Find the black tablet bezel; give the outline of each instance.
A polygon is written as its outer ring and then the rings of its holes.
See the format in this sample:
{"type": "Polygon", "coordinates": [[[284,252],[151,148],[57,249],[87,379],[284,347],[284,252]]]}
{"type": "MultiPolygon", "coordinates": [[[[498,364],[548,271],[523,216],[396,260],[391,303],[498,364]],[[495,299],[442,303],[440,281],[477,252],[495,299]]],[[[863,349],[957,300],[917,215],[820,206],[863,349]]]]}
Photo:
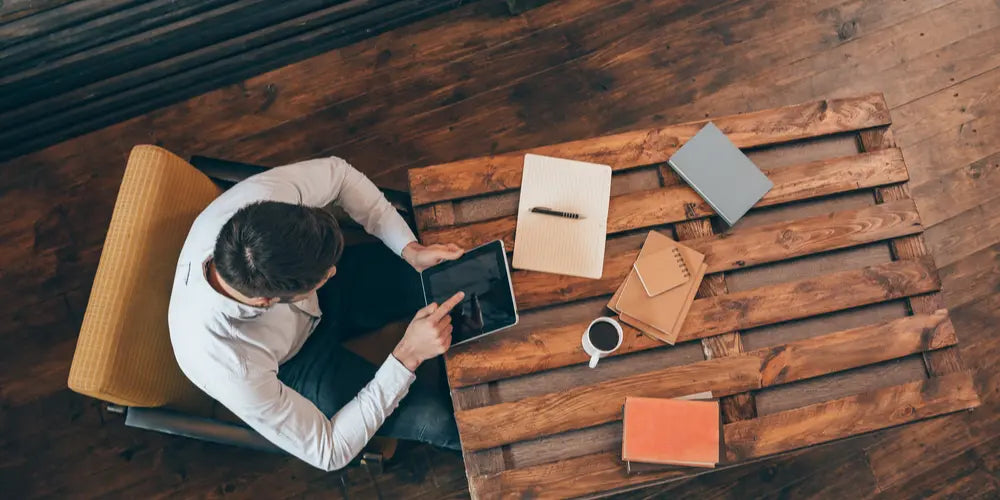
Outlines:
{"type": "Polygon", "coordinates": [[[431,295],[429,277],[452,268],[469,258],[476,258],[484,254],[493,254],[499,267],[504,270],[513,310],[513,322],[495,328],[451,345],[456,345],[471,341],[516,325],[520,321],[510,275],[510,270],[504,245],[502,240],[495,240],[466,251],[457,261],[447,261],[427,269],[421,273],[421,282],[424,299],[424,303],[428,305],[431,295]]]}

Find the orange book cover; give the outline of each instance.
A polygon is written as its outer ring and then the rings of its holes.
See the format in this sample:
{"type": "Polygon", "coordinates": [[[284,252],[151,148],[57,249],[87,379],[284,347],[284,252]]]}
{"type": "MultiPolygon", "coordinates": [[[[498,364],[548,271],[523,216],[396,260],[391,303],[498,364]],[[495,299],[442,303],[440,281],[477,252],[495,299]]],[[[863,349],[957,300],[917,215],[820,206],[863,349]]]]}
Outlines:
{"type": "Polygon", "coordinates": [[[627,462],[635,462],[707,467],[713,467],[720,461],[720,414],[718,401],[697,401],[662,398],[627,397],[624,410],[622,459],[627,462]]]}

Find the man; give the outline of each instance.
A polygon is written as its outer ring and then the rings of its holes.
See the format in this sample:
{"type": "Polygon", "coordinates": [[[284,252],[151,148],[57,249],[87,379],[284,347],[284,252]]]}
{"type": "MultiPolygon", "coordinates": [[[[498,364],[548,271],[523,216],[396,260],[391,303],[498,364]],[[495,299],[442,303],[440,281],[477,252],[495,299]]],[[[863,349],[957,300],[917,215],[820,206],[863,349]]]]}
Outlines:
{"type": "Polygon", "coordinates": [[[339,158],[326,158],[271,169],[235,185],[210,204],[193,223],[179,258],[169,309],[171,340],[179,366],[188,378],[278,447],[320,469],[333,470],[346,466],[376,433],[458,449],[458,436],[446,391],[413,386],[415,369],[423,362],[446,352],[451,340],[450,310],[463,299],[460,293],[441,304],[423,307],[418,271],[463,254],[456,245],[420,246],[409,227],[369,179],[339,158]],[[380,368],[374,366],[339,345],[345,338],[412,316],[404,336],[380,368]],[[344,248],[343,236],[334,218],[322,208],[334,202],[384,244],[344,248]]]}

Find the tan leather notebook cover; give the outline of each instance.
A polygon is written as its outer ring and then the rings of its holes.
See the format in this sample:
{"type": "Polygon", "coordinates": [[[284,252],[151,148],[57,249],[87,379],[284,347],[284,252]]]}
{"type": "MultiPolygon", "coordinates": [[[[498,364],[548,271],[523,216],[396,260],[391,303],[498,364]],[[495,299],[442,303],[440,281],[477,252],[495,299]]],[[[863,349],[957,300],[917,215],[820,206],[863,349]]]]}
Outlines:
{"type": "Polygon", "coordinates": [[[639,279],[648,295],[654,296],[687,282],[692,275],[686,265],[679,248],[675,247],[658,251],[641,254],[633,265],[639,279]]]}
{"type": "Polygon", "coordinates": [[[714,467],[720,461],[720,414],[718,401],[701,401],[659,398],[627,397],[624,410],[622,459],[627,462],[637,462],[706,467],[714,467]]]}
{"type": "Polygon", "coordinates": [[[512,268],[600,279],[603,272],[612,171],[609,166],[537,155],[525,154],[519,200],[512,268]],[[552,210],[577,214],[581,218],[575,219],[531,212],[536,207],[545,207],[552,210]]]}
{"type": "Polygon", "coordinates": [[[678,243],[658,232],[650,232],[640,253],[639,259],[645,255],[675,248],[679,250],[688,269],[698,269],[684,285],[678,286],[652,297],[647,294],[634,269],[626,279],[619,292],[613,297],[609,307],[622,315],[625,322],[664,342],[674,343],[679,332],[679,321],[690,306],[705,271],[704,255],[678,243]]]}
{"type": "MultiPolygon", "coordinates": [[[[627,314],[621,311],[618,306],[618,302],[624,289],[625,283],[623,283],[609,301],[608,307],[619,314],[619,319],[623,322],[637,329],[642,333],[654,339],[673,345],[681,331],[684,321],[698,290],[698,286],[691,286],[686,303],[673,327],[668,331],[662,331],[627,314]]],[[[701,281],[707,269],[707,265],[703,263],[702,266],[696,274],[691,279],[696,283],[701,281]]],[[[626,277],[626,281],[635,274],[631,274],[626,277]]]]}

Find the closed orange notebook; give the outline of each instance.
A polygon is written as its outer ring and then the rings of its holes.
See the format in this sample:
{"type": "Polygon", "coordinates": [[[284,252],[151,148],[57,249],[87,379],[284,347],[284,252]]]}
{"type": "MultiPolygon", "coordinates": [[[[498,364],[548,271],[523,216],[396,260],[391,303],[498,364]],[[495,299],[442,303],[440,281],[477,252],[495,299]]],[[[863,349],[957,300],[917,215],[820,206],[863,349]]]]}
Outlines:
{"type": "Polygon", "coordinates": [[[627,397],[624,410],[622,459],[627,462],[634,462],[704,467],[715,467],[720,461],[720,414],[718,401],[700,401],[660,398],[627,397]]]}

